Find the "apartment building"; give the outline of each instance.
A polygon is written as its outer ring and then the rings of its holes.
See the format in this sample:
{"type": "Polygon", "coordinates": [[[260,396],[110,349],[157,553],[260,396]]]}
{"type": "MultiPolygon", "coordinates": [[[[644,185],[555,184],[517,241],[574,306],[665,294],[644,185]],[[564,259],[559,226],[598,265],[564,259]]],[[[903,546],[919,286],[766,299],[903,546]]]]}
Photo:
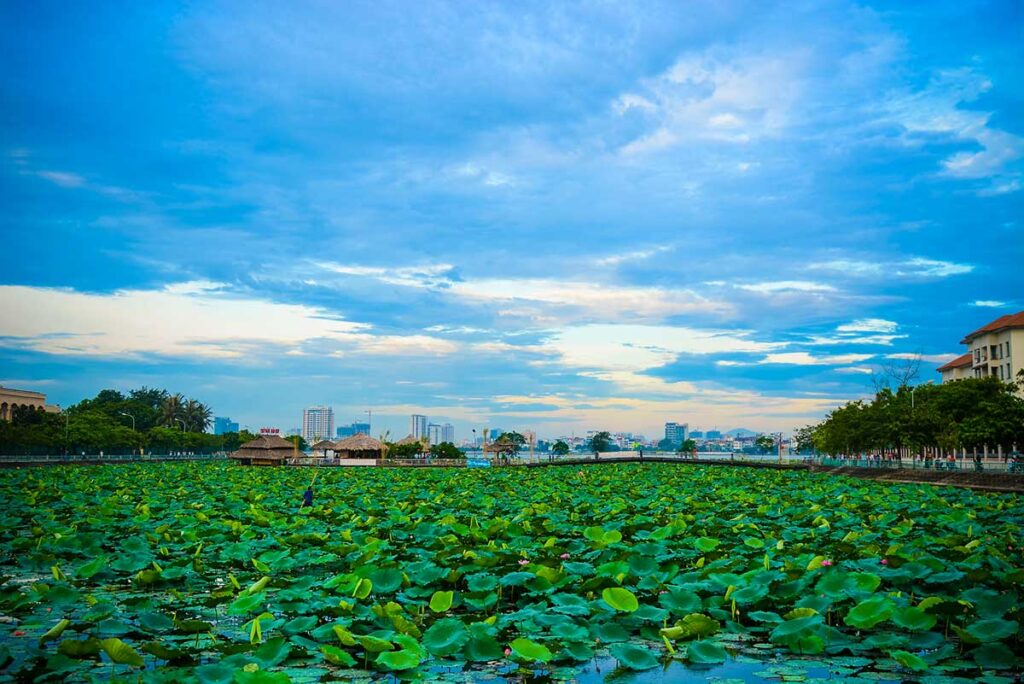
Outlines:
{"type": "Polygon", "coordinates": [[[1003,316],[968,334],[960,343],[968,346],[967,353],[937,369],[942,375],[942,381],[946,382],[967,377],[982,377],[993,376],[1007,382],[1017,379],[1017,375],[1024,367],[1024,311],[1003,316]]]}

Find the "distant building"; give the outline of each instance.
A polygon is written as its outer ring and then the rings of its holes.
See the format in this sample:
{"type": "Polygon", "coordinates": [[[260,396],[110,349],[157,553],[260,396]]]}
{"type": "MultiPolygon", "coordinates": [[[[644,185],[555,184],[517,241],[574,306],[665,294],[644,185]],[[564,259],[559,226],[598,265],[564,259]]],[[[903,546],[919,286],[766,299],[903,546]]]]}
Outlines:
{"type": "Polygon", "coordinates": [[[669,441],[675,447],[681,445],[685,440],[689,438],[689,428],[687,423],[666,422],[665,425],[665,440],[669,441]]]}
{"type": "Polygon", "coordinates": [[[411,418],[410,434],[416,439],[421,439],[427,436],[427,418],[425,415],[413,414],[411,418]]]}
{"type": "Polygon", "coordinates": [[[690,433],[690,438],[697,439],[703,439],[704,435],[703,431],[699,430],[695,430],[691,432],[690,433]]]}
{"type": "Polygon", "coordinates": [[[441,441],[444,442],[455,443],[455,433],[454,426],[450,423],[446,423],[442,425],[441,434],[441,441]]]}
{"type": "Polygon", "coordinates": [[[968,377],[995,377],[1005,382],[1013,382],[1024,367],[1024,310],[1018,313],[1003,316],[968,334],[960,343],[968,346],[969,352],[936,369],[942,374],[942,383],[968,377]]]}
{"type": "Polygon", "coordinates": [[[360,423],[356,422],[348,425],[339,426],[336,431],[336,437],[341,438],[350,437],[359,434],[370,435],[370,423],[360,423]]]}
{"type": "Polygon", "coordinates": [[[442,440],[442,425],[431,423],[427,427],[427,434],[428,442],[431,446],[440,444],[442,440]]]}
{"type": "Polygon", "coordinates": [[[60,413],[60,406],[46,405],[46,395],[42,393],[33,391],[13,389],[0,386],[0,420],[11,421],[16,411],[31,409],[55,413],[60,413]]]}
{"type": "Polygon", "coordinates": [[[488,441],[494,441],[504,433],[503,429],[495,427],[496,428],[489,428],[488,437],[488,441]]]}
{"type": "Polygon", "coordinates": [[[214,435],[221,435],[227,433],[239,433],[239,423],[231,421],[230,417],[214,417],[214,435]]]}
{"type": "Polygon", "coordinates": [[[301,435],[306,442],[311,444],[331,437],[335,432],[333,408],[325,406],[317,406],[304,409],[301,435]]]}
{"type": "Polygon", "coordinates": [[[722,432],[718,430],[708,430],[706,434],[706,439],[711,440],[718,440],[722,439],[722,432]]]}

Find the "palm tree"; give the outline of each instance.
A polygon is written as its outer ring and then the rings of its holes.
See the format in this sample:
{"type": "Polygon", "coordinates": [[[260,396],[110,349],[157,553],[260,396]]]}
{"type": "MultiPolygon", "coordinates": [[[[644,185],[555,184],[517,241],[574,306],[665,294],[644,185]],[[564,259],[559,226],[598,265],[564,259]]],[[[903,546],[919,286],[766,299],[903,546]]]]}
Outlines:
{"type": "Polygon", "coordinates": [[[178,393],[166,397],[161,405],[160,414],[160,424],[169,427],[174,427],[177,420],[183,419],[184,398],[182,394],[178,393]]]}
{"type": "Polygon", "coordinates": [[[212,410],[201,402],[190,399],[185,404],[183,410],[185,422],[190,431],[203,432],[210,426],[212,414],[212,410]]]}

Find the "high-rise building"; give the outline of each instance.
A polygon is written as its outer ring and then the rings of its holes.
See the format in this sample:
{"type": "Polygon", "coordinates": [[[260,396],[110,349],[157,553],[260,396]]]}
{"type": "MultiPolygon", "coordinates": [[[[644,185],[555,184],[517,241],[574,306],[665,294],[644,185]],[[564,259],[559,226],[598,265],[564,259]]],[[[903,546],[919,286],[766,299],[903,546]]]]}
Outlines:
{"type": "Polygon", "coordinates": [[[239,423],[231,421],[230,417],[214,417],[214,435],[221,435],[227,433],[235,433],[239,432],[239,423]]]}
{"type": "Polygon", "coordinates": [[[428,442],[431,446],[441,444],[442,426],[438,424],[430,423],[427,427],[427,432],[428,442]]]}
{"type": "Polygon", "coordinates": [[[410,432],[413,437],[417,439],[421,439],[427,436],[427,418],[425,415],[415,414],[411,414],[411,425],[410,432]]]}
{"type": "Polygon", "coordinates": [[[687,423],[666,422],[665,425],[665,440],[669,441],[676,448],[689,437],[689,429],[687,423]]]}
{"type": "Polygon", "coordinates": [[[301,434],[306,442],[312,444],[318,441],[331,438],[335,433],[333,408],[325,406],[316,406],[304,409],[301,434]]]}
{"type": "Polygon", "coordinates": [[[700,439],[704,438],[704,432],[699,430],[695,430],[690,432],[690,437],[696,439],[700,439]]]}
{"type": "Polygon", "coordinates": [[[353,426],[351,425],[337,427],[336,434],[337,438],[345,438],[353,436],[356,434],[353,426]]]}
{"type": "Polygon", "coordinates": [[[718,440],[722,439],[722,431],[715,429],[717,430],[708,430],[706,433],[706,438],[709,440],[718,440]]]}
{"type": "Polygon", "coordinates": [[[441,441],[444,442],[455,443],[455,433],[454,426],[450,423],[446,423],[442,425],[441,437],[441,441]]]}
{"type": "Polygon", "coordinates": [[[360,423],[356,422],[351,425],[353,430],[353,434],[361,434],[370,435],[371,427],[370,423],[360,423]]]}

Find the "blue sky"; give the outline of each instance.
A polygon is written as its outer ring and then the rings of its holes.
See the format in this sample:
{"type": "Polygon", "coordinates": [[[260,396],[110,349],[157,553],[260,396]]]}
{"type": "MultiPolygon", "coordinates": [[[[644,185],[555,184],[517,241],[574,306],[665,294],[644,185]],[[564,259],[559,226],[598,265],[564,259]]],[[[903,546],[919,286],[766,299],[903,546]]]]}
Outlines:
{"type": "Polygon", "coordinates": [[[1024,11],[1017,2],[824,3],[291,3],[249,2],[195,3],[0,3],[0,385],[40,389],[64,405],[108,387],[160,386],[196,396],[245,425],[295,427],[304,405],[331,403],[341,423],[374,412],[374,430],[405,434],[413,411],[456,423],[459,438],[484,425],[537,430],[542,437],[601,428],[657,434],[668,419],[709,427],[790,430],[871,389],[871,369],[911,355],[923,355],[922,380],[959,348],[963,333],[1024,306],[1022,219],[1024,176],[1024,11]]]}

